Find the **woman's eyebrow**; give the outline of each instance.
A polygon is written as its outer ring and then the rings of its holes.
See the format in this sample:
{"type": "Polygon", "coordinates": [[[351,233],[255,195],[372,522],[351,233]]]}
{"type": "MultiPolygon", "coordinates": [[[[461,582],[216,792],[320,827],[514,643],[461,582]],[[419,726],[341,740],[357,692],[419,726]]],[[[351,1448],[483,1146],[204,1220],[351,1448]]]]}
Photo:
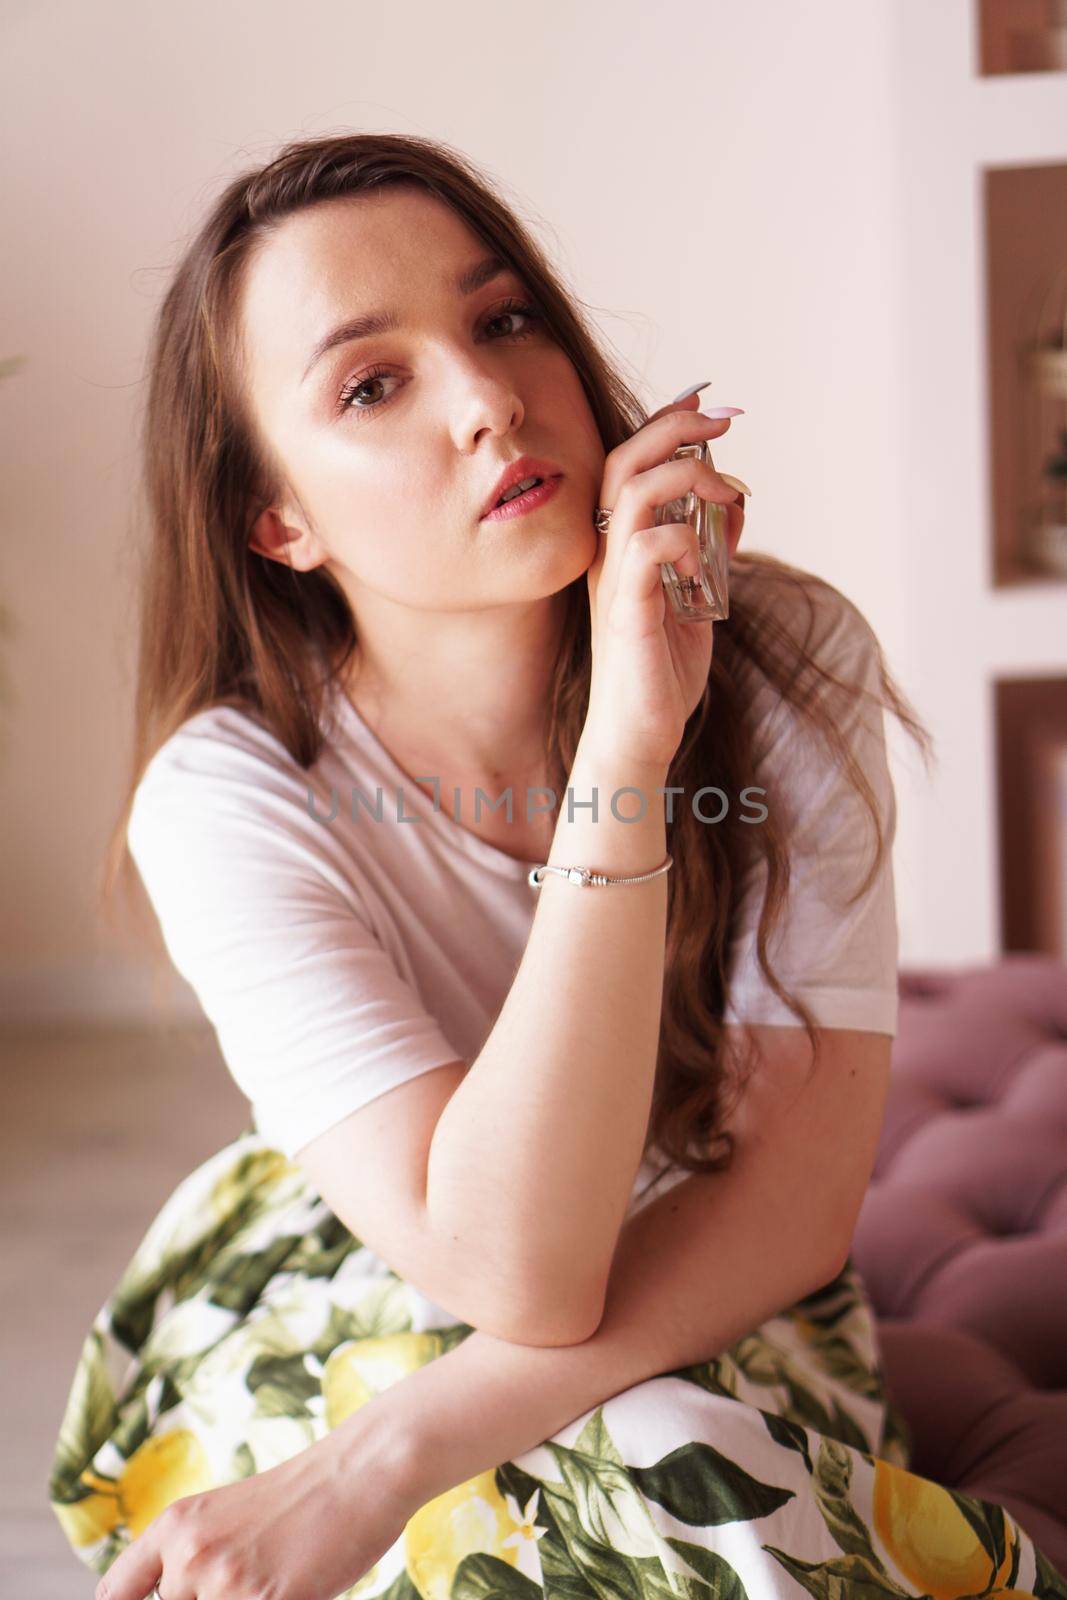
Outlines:
{"type": "MultiPolygon", "coordinates": [[[[333,328],[314,347],[300,382],[305,382],[312,369],[321,357],[337,346],[388,331],[398,331],[402,325],[397,312],[391,310],[370,313],[347,319],[333,328]]],[[[490,282],[510,270],[509,264],[496,254],[481,258],[461,271],[454,283],[455,291],[462,296],[470,296],[490,282]]]]}

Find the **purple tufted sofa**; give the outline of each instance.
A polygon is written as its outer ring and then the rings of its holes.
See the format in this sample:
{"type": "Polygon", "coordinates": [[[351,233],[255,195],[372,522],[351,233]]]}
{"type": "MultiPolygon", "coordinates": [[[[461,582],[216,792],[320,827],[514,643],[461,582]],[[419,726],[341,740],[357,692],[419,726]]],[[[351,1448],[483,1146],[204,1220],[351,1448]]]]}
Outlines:
{"type": "Polygon", "coordinates": [[[1005,1507],[1060,1570],[1067,1571],[1067,966],[1049,956],[1012,953],[991,964],[960,969],[903,969],[899,975],[900,1013],[886,1115],[877,1161],[853,1241],[852,1259],[867,1286],[879,1320],[887,1391],[910,1429],[912,1470],[1005,1507]]]}

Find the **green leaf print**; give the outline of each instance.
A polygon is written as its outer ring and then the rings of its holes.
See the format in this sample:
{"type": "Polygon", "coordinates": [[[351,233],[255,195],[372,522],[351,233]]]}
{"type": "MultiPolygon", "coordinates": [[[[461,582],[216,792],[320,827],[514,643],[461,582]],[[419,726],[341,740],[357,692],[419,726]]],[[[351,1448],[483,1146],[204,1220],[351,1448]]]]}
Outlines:
{"type": "Polygon", "coordinates": [[[716,1358],[712,1361],[699,1363],[686,1367],[677,1369],[662,1375],[673,1377],[692,1383],[706,1392],[725,1398],[738,1399],[738,1379],[735,1364],[723,1358],[716,1358]]]}
{"type": "Polygon", "coordinates": [[[210,1300],[214,1305],[241,1315],[246,1315],[260,1298],[271,1278],[285,1267],[290,1256],[301,1241],[297,1235],[282,1235],[261,1251],[227,1254],[223,1253],[212,1263],[210,1300]]]}
{"type": "Polygon", "coordinates": [[[634,1559],[634,1565],[638,1570],[642,1594],[650,1600],[718,1600],[718,1592],[712,1589],[703,1579],[679,1569],[676,1563],[667,1568],[659,1558],[640,1557],[634,1559]]]}
{"type": "MultiPolygon", "coordinates": [[[[568,1549],[565,1537],[548,1497],[548,1491],[553,1488],[558,1491],[562,1486],[549,1484],[525,1472],[512,1461],[498,1467],[495,1477],[496,1485],[503,1496],[511,1492],[518,1504],[526,1505],[535,1490],[541,1490],[537,1516],[538,1527],[545,1527],[549,1531],[538,1541],[538,1552],[545,1594],[555,1600],[597,1600],[597,1592],[586,1578],[568,1549]]],[[[574,1503],[564,1494],[563,1498],[572,1512],[574,1503]]]]}
{"type": "MultiPolygon", "coordinates": [[[[907,1470],[913,1460],[915,1447],[913,1429],[891,1398],[886,1397],[884,1403],[885,1424],[881,1441],[876,1444],[875,1455],[907,1470]]],[[[884,1387],[884,1375],[880,1379],[884,1387]]]]}
{"type": "Polygon", "coordinates": [[[829,1377],[845,1383],[851,1391],[877,1401],[881,1400],[884,1390],[879,1374],[873,1373],[860,1358],[854,1345],[839,1334],[828,1335],[814,1341],[810,1347],[829,1377]]]}
{"type": "Polygon", "coordinates": [[[949,1492],[963,1515],[976,1534],[992,1564],[991,1569],[994,1573],[998,1571],[1006,1553],[1005,1530],[1003,1516],[999,1508],[989,1510],[964,1493],[950,1488],[949,1492]]]}
{"type": "Polygon", "coordinates": [[[451,1588],[451,1600],[534,1600],[542,1595],[542,1588],[509,1563],[490,1553],[481,1552],[467,1555],[460,1563],[454,1576],[451,1588]]]}
{"type": "Polygon", "coordinates": [[[255,1461],[248,1443],[243,1441],[234,1450],[231,1466],[231,1475],[234,1480],[240,1480],[254,1475],[256,1471],[255,1461]]]}
{"type": "Polygon", "coordinates": [[[604,1419],[602,1404],[595,1411],[582,1430],[574,1445],[577,1450],[591,1456],[611,1461],[620,1467],[624,1465],[621,1455],[610,1435],[604,1419]]]}
{"type": "Polygon", "coordinates": [[[866,1559],[856,1555],[845,1556],[822,1563],[803,1561],[769,1545],[762,1548],[773,1557],[817,1600],[840,1600],[844,1594],[851,1600],[892,1600],[910,1592],[886,1584],[866,1559]]]}
{"type": "Polygon", "coordinates": [[[553,1521],[551,1531],[539,1541],[538,1551],[545,1594],[555,1600],[597,1600],[597,1592],[585,1577],[568,1550],[561,1532],[553,1521]]]}
{"type": "Polygon", "coordinates": [[[768,1387],[786,1383],[789,1377],[789,1362],[786,1353],[778,1348],[764,1334],[747,1336],[739,1340],[733,1350],[738,1367],[747,1381],[755,1385],[768,1387]]]}
{"type": "Polygon", "coordinates": [[[111,1441],[126,1461],[146,1441],[151,1429],[151,1414],[147,1402],[144,1385],[140,1393],[123,1403],[123,1413],[111,1435],[111,1441]]]}
{"type": "Polygon", "coordinates": [[[365,1247],[332,1213],[326,1220],[303,1238],[291,1257],[288,1269],[308,1278],[319,1277],[333,1278],[342,1264],[348,1257],[365,1247]]]}
{"type": "Polygon", "coordinates": [[[776,1443],[797,1451],[801,1456],[809,1473],[813,1472],[813,1465],[809,1451],[806,1430],[799,1424],[776,1413],[761,1410],[760,1414],[769,1434],[776,1443]]]}
{"type": "Polygon", "coordinates": [[[856,1288],[857,1272],[850,1253],[845,1265],[837,1275],[796,1303],[808,1318],[814,1320],[821,1314],[835,1314],[842,1305],[858,1303],[856,1288]]]}
{"type": "Polygon", "coordinates": [[[604,1546],[621,1556],[659,1556],[663,1540],[634,1481],[639,1469],[629,1469],[620,1464],[615,1446],[611,1445],[613,1459],[563,1447],[550,1441],[548,1446],[561,1469],[583,1530],[604,1546]]]}
{"type": "MultiPolygon", "coordinates": [[[[374,1600],[423,1600],[418,1590],[405,1569],[397,1575],[392,1584],[379,1595],[374,1600]]],[[[337,1599],[344,1600],[344,1595],[337,1599]]]]}
{"type": "Polygon", "coordinates": [[[832,1397],[830,1410],[810,1388],[803,1384],[785,1380],[781,1386],[788,1397],[788,1411],[804,1426],[818,1433],[835,1437],[863,1453],[870,1453],[871,1443],[852,1415],[843,1411],[837,1397],[832,1397]]]}
{"type": "MultiPolygon", "coordinates": [[[[690,1574],[676,1558],[676,1545],[659,1532],[637,1479],[653,1469],[626,1467],[599,1410],[583,1428],[582,1441],[597,1444],[598,1454],[548,1443],[563,1473],[566,1486],[544,1483],[544,1496],[564,1534],[569,1550],[593,1588],[610,1600],[633,1593],[635,1600],[713,1600],[701,1573],[690,1574]]],[[[726,1564],[731,1592],[735,1587],[736,1573],[726,1564]]],[[[544,1569],[544,1539],[542,1543],[542,1574],[544,1569]]]]}
{"type": "Polygon", "coordinates": [[[756,1520],[769,1515],[795,1496],[794,1491],[760,1482],[733,1461],[702,1441],[677,1448],[650,1468],[632,1467],[630,1471],[637,1488],[679,1520],[694,1526],[711,1526],[733,1521],[756,1520]]]}
{"type": "MultiPolygon", "coordinates": [[[[154,1428],[160,1417],[183,1399],[181,1384],[199,1368],[202,1357],[195,1357],[173,1360],[161,1372],[147,1364],[142,1366],[121,1398],[120,1409],[113,1420],[111,1438],[126,1459],[139,1446],[154,1428]],[[151,1397],[149,1392],[154,1383],[155,1387],[151,1397]]],[[[95,1453],[107,1436],[103,1433],[93,1441],[91,1454],[95,1453]]]]}
{"type": "MultiPolygon", "coordinates": [[[[609,1548],[589,1533],[583,1523],[570,1490],[558,1484],[546,1481],[542,1485],[541,1509],[550,1508],[569,1556],[586,1584],[600,1600],[642,1600],[640,1581],[632,1562],[619,1551],[609,1548]]],[[[546,1560],[551,1561],[554,1551],[544,1549],[551,1544],[547,1535],[539,1543],[539,1553],[547,1586],[546,1560]]]]}
{"type": "Polygon", "coordinates": [[[327,1324],[311,1348],[311,1353],[324,1362],[333,1351],[342,1344],[368,1337],[382,1337],[411,1330],[410,1304],[402,1284],[394,1279],[380,1279],[369,1285],[357,1308],[350,1310],[331,1303],[327,1324]]]}
{"type": "Polygon", "coordinates": [[[50,1482],[50,1493],[53,1500],[67,1503],[82,1498],[88,1491],[76,1482],[97,1445],[88,1442],[105,1440],[117,1414],[116,1402],[107,1370],[102,1338],[99,1330],[93,1329],[85,1340],[59,1433],[50,1482]]]}
{"type": "MultiPolygon", "coordinates": [[[[303,1402],[321,1393],[321,1381],[309,1372],[302,1353],[288,1356],[260,1355],[255,1358],[246,1375],[246,1387],[260,1399],[260,1391],[266,1388],[276,1390],[290,1398],[293,1408],[287,1412],[267,1411],[268,1415],[287,1414],[305,1416],[309,1413],[303,1402]]],[[[257,1403],[257,1410],[263,1409],[257,1403]]]]}
{"type": "Polygon", "coordinates": [[[255,1414],[261,1417],[287,1417],[299,1419],[309,1419],[311,1413],[306,1403],[292,1392],[289,1387],[270,1382],[264,1382],[257,1388],[255,1414]]]}
{"type": "Polygon", "coordinates": [[[139,1284],[135,1287],[122,1284],[115,1290],[109,1308],[110,1329],[116,1340],[131,1352],[139,1352],[151,1332],[158,1298],[163,1286],[163,1272],[152,1285],[139,1284]]]}
{"type": "Polygon", "coordinates": [[[668,1536],[667,1543],[705,1580],[712,1590],[716,1600],[747,1600],[747,1592],[739,1575],[727,1560],[716,1552],[706,1547],[668,1536]]]}
{"type": "MultiPolygon", "coordinates": [[[[251,1286],[253,1276],[240,1268],[241,1236],[270,1209],[289,1202],[299,1193],[303,1179],[278,1151],[243,1148],[238,1157],[223,1151],[179,1186],[146,1233],[111,1299],[111,1324],[116,1336],[132,1351],[138,1351],[151,1330],[160,1294],[168,1288],[175,1303],[191,1299],[215,1281],[221,1286],[218,1304],[241,1312],[251,1301],[238,1295],[239,1285],[251,1286]]],[[[304,1239],[301,1231],[273,1241],[272,1248],[283,1259],[304,1239]]],[[[264,1260],[268,1278],[275,1268],[264,1260]]],[[[248,1258],[254,1262],[267,1253],[259,1252],[248,1258]]]]}
{"type": "MultiPolygon", "coordinates": [[[[1067,1583],[1040,1550],[1035,1546],[1036,1569],[1033,1592],[1037,1600],[1063,1600],[1067,1595],[1067,1583]]],[[[1017,1575],[1013,1569],[1012,1579],[1017,1575]]]]}
{"type": "MultiPolygon", "coordinates": [[[[762,1336],[744,1339],[738,1346],[738,1364],[746,1379],[754,1385],[771,1388],[778,1387],[789,1399],[788,1409],[805,1425],[820,1433],[833,1435],[861,1451],[869,1451],[873,1443],[862,1431],[851,1414],[843,1412],[836,1396],[830,1397],[830,1409],[813,1387],[809,1374],[800,1367],[793,1355],[762,1336]]],[[[856,1369],[862,1375],[857,1384],[864,1394],[878,1395],[867,1368],[862,1366],[856,1369]]],[[[808,1346],[818,1353],[820,1346],[808,1346]]]]}
{"type": "MultiPolygon", "coordinates": [[[[1013,1538],[1012,1545],[1012,1555],[1009,1570],[1003,1584],[1004,1589],[1010,1590],[1016,1587],[1020,1568],[1021,1554],[1021,1541],[1017,1538],[1013,1538]]],[[[1063,1593],[1067,1593],[1066,1588],[1063,1593]]]]}
{"type": "Polygon", "coordinates": [[[888,1593],[907,1595],[911,1592],[900,1587],[887,1571],[872,1547],[869,1529],[856,1510],[851,1492],[852,1460],[848,1450],[835,1439],[823,1438],[820,1442],[813,1482],[816,1499],[828,1528],[844,1554],[858,1556],[888,1593]]]}

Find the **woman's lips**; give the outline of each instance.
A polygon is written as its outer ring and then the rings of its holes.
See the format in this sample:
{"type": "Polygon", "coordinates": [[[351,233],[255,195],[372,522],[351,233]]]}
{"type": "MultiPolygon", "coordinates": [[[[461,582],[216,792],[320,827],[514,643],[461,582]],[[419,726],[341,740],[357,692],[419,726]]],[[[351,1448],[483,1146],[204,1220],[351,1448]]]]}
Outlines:
{"type": "Polygon", "coordinates": [[[552,498],[558,489],[562,478],[561,474],[546,479],[539,484],[488,512],[481,520],[503,520],[523,515],[538,508],[552,498]]]}

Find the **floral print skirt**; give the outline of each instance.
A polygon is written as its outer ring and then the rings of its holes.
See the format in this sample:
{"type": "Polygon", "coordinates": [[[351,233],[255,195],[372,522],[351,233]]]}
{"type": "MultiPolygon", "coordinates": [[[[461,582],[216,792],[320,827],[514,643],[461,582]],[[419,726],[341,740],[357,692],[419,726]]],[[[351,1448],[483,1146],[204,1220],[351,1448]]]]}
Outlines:
{"type": "MultiPolygon", "coordinates": [[[[539,1600],[744,1600],[900,1596],[947,1600],[1018,1593],[1067,1600],[1067,1582],[1005,1510],[910,1473],[908,1429],[885,1395],[874,1313],[851,1260],[837,1278],[709,1360],[635,1385],[597,1405],[527,1453],[454,1487],[418,1509],[390,1550],[343,1595],[406,1600],[539,1600]]],[[[49,1489],[51,1504],[74,1551],[98,1575],[174,1500],[269,1468],[316,1441],[374,1395],[462,1341],[473,1330],[428,1300],[343,1227],[295,1164],[251,1131],[233,1141],[183,1179],[162,1208],[86,1336],[57,1440],[49,1489]]]]}

